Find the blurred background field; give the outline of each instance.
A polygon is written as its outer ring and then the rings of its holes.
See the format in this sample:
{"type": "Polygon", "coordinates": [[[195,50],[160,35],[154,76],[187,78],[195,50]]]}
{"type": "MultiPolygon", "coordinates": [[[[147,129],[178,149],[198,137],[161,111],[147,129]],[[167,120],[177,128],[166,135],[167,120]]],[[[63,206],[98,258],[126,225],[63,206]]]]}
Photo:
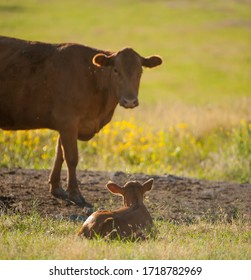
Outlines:
{"type": "MultiPolygon", "coordinates": [[[[141,172],[153,174],[171,173],[181,175],[218,180],[232,180],[242,182],[249,182],[251,177],[251,1],[223,0],[214,1],[204,0],[165,0],[161,1],[119,0],[96,1],[64,0],[0,0],[0,34],[24,39],[51,42],[76,42],[103,49],[116,51],[126,46],[131,46],[143,56],[158,54],[163,58],[164,64],[156,69],[144,70],[140,90],[140,106],[133,110],[117,109],[111,123],[107,126],[92,140],[86,143],[79,143],[80,169],[105,170],[121,170],[125,172],[141,172]]],[[[0,131],[0,167],[50,168],[54,157],[54,149],[57,133],[46,130],[41,131],[17,132],[0,131]]]]}

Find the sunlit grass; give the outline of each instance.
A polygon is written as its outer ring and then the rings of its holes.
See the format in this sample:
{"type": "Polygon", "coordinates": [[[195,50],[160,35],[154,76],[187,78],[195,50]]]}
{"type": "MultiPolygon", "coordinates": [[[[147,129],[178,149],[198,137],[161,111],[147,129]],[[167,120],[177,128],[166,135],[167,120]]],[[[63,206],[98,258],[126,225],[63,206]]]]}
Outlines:
{"type": "Polygon", "coordinates": [[[33,213],[25,216],[19,215],[2,215],[0,218],[0,259],[251,259],[251,253],[250,249],[251,241],[251,224],[247,221],[236,220],[229,223],[223,221],[215,223],[201,221],[194,224],[182,224],[176,225],[171,223],[155,221],[158,231],[156,238],[138,242],[133,242],[129,241],[123,242],[118,241],[106,242],[100,239],[90,241],[76,236],[77,232],[81,226],[81,223],[75,223],[64,220],[55,220],[51,218],[42,218],[37,213],[33,213]]]}
{"type": "Polygon", "coordinates": [[[88,157],[91,161],[91,165],[102,170],[106,169],[113,170],[119,166],[128,172],[142,172],[150,174],[157,174],[170,173],[201,178],[243,181],[250,181],[251,161],[250,151],[251,143],[251,125],[243,119],[237,127],[226,129],[220,127],[197,137],[192,131],[187,123],[180,123],[165,129],[159,130],[152,127],[145,127],[137,126],[135,121],[127,122],[128,121],[114,122],[107,126],[91,141],[87,144],[80,145],[80,150],[84,152],[80,157],[82,163],[85,164],[88,157]]]}

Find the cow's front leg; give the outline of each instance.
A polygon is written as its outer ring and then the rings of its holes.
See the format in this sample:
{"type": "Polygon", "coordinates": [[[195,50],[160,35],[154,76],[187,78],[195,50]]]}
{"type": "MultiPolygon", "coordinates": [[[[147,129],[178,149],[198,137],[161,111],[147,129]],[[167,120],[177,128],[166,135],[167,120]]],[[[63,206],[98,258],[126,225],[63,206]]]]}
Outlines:
{"type": "Polygon", "coordinates": [[[71,129],[64,129],[66,130],[60,132],[61,141],[63,153],[63,156],[66,162],[68,169],[68,186],[67,190],[68,198],[75,203],[80,206],[90,206],[85,200],[81,194],[80,189],[79,191],[76,174],[76,169],[78,162],[78,158],[77,137],[77,130],[71,129]]]}
{"type": "Polygon", "coordinates": [[[56,150],[56,154],[54,164],[49,178],[50,190],[51,194],[58,198],[65,199],[69,198],[67,194],[61,186],[60,183],[60,175],[63,162],[64,161],[63,154],[62,146],[60,136],[59,136],[57,140],[56,150]]]}

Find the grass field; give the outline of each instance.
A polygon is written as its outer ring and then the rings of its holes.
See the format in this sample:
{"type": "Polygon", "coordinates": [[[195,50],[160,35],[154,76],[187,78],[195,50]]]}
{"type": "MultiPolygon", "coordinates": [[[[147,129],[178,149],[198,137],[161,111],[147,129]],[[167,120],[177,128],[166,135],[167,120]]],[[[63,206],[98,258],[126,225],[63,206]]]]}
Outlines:
{"type": "MultiPolygon", "coordinates": [[[[40,0],[0,0],[0,34],[24,39],[54,42],[70,41],[105,49],[117,50],[129,45],[145,56],[159,53],[165,62],[161,67],[151,70],[145,70],[142,79],[140,91],[140,106],[132,111],[118,108],[113,121],[88,143],[79,143],[80,169],[119,170],[126,172],[140,172],[160,174],[169,173],[218,180],[233,180],[241,182],[250,182],[251,174],[251,18],[250,1],[224,0],[215,1],[203,0],[153,1],[109,0],[105,1],[57,0],[44,1],[40,0]]],[[[215,224],[205,221],[189,225],[178,225],[157,222],[160,232],[158,239],[135,243],[119,243],[115,241],[109,244],[99,240],[88,242],[74,237],[79,224],[42,218],[35,213],[30,216],[1,216],[0,225],[0,259],[82,259],[213,259],[251,259],[250,247],[251,233],[250,222],[238,221],[229,224],[222,221],[215,224]]],[[[49,168],[52,163],[57,133],[45,130],[24,132],[0,132],[0,167],[49,168]]]]}
{"type": "Polygon", "coordinates": [[[214,224],[206,221],[201,221],[197,224],[186,225],[186,224],[177,225],[165,222],[155,222],[159,232],[156,239],[151,239],[144,241],[133,242],[129,241],[123,242],[116,240],[109,242],[100,239],[88,240],[77,237],[76,235],[82,224],[63,220],[56,220],[41,218],[36,212],[28,216],[13,215],[1,216],[0,231],[0,259],[107,259],[126,259],[124,260],[136,259],[209,259],[217,260],[224,259],[237,259],[242,260],[251,258],[250,242],[251,242],[251,223],[236,220],[231,223],[221,221],[214,224]]]}

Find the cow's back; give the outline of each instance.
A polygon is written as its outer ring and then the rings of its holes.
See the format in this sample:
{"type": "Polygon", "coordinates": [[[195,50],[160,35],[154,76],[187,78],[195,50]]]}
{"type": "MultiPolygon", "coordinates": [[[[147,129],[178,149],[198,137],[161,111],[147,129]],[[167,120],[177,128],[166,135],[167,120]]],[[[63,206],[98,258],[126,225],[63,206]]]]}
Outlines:
{"type": "Polygon", "coordinates": [[[0,94],[0,127],[6,129],[19,129],[38,128],[43,125],[45,115],[49,113],[49,108],[51,101],[51,95],[50,90],[51,86],[48,77],[51,75],[49,66],[51,57],[55,55],[56,51],[55,46],[49,44],[25,41],[11,38],[0,37],[0,94]]]}
{"type": "MultiPolygon", "coordinates": [[[[92,59],[100,50],[77,44],[51,44],[38,42],[26,41],[12,38],[0,37],[0,128],[7,129],[24,129],[47,128],[58,130],[67,117],[69,119],[74,118],[86,121],[79,128],[80,134],[85,135],[81,138],[90,138],[108,121],[96,120],[100,114],[100,110],[104,108],[100,95],[94,94],[106,87],[98,86],[107,81],[100,78],[105,75],[100,75],[101,70],[93,65],[92,59]]],[[[113,108],[108,108],[104,115],[110,113],[115,107],[113,108]]]]}
{"type": "Polygon", "coordinates": [[[29,72],[28,69],[33,68],[32,70],[34,71],[36,66],[38,67],[40,63],[42,63],[51,56],[55,53],[56,45],[49,44],[38,42],[33,42],[17,39],[0,36],[0,60],[1,62],[0,67],[1,81],[3,81],[5,76],[6,77],[9,75],[14,78],[23,75],[23,76],[29,72]]]}

